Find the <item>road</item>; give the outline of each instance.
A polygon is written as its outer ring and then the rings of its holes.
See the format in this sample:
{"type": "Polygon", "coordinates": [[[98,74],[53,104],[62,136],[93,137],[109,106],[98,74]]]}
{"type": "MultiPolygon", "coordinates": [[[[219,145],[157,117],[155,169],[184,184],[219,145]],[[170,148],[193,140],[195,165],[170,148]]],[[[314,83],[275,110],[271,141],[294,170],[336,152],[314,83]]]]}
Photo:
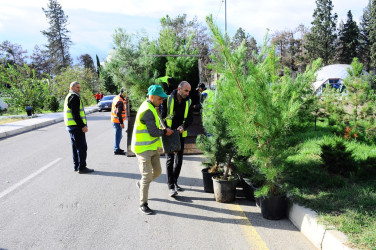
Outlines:
{"type": "MultiPolygon", "coordinates": [[[[136,157],[117,156],[113,155],[113,130],[110,120],[110,112],[88,114],[89,133],[87,133],[88,151],[88,167],[96,169],[94,173],[86,175],[80,175],[73,171],[69,134],[66,130],[63,122],[4,139],[0,140],[0,249],[316,249],[287,219],[276,221],[265,220],[261,217],[260,210],[252,203],[238,196],[236,203],[226,204],[215,202],[212,194],[203,192],[201,169],[201,155],[185,156],[180,179],[181,186],[186,189],[175,198],[169,198],[164,167],[161,175],[151,186],[149,194],[149,205],[155,211],[155,215],[147,216],[138,211],[139,195],[135,182],[140,178],[136,157]]],[[[125,150],[125,133],[121,144],[125,150]]],[[[165,157],[161,157],[161,163],[165,167],[165,157]]]]}

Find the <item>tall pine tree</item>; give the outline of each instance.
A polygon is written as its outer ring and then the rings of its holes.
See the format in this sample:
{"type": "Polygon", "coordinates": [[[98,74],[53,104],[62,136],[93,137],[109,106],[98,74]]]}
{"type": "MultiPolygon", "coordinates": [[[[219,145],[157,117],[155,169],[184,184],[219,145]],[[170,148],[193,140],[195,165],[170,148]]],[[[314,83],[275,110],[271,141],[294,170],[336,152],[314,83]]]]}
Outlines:
{"type": "Polygon", "coordinates": [[[363,63],[364,69],[368,71],[370,67],[370,24],[371,20],[370,17],[371,4],[371,0],[369,0],[369,2],[365,9],[364,9],[362,17],[361,16],[359,35],[359,58],[362,63],[363,63]]]}
{"type": "Polygon", "coordinates": [[[339,41],[338,59],[339,63],[350,64],[355,56],[356,57],[357,57],[359,46],[359,29],[356,23],[353,19],[353,17],[351,11],[348,11],[347,18],[347,20],[340,29],[339,32],[339,37],[338,41],[339,41]]]}
{"type": "Polygon", "coordinates": [[[376,0],[371,0],[370,13],[370,24],[369,28],[370,42],[370,59],[371,63],[370,63],[372,68],[376,68],[376,0]]]}
{"type": "Polygon", "coordinates": [[[312,24],[311,32],[307,34],[305,47],[306,47],[308,55],[311,61],[320,57],[325,65],[331,63],[334,57],[335,51],[335,41],[337,36],[336,31],[336,22],[338,17],[336,13],[332,14],[333,9],[333,5],[331,0],[316,0],[316,8],[313,14],[314,19],[311,24],[312,24]]]}
{"type": "Polygon", "coordinates": [[[64,14],[64,12],[61,6],[57,0],[49,0],[49,2],[46,9],[42,8],[50,25],[50,27],[46,30],[42,31],[42,34],[47,37],[48,43],[46,46],[49,53],[52,61],[54,65],[53,73],[59,73],[61,69],[67,67],[71,65],[72,61],[69,51],[72,41],[68,35],[70,31],[67,28],[68,16],[64,14]]]}

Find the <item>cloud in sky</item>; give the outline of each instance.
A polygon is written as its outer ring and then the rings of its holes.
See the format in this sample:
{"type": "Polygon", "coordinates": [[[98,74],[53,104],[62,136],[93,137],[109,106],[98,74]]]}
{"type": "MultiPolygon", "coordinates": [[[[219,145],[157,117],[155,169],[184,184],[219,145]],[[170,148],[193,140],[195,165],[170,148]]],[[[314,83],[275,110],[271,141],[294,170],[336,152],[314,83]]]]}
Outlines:
{"type": "MultiPolygon", "coordinates": [[[[78,0],[58,0],[68,18],[68,28],[71,32],[71,37],[74,44],[71,49],[71,53],[76,57],[87,52],[94,57],[96,53],[102,58],[106,57],[108,52],[111,48],[113,30],[120,27],[129,32],[133,32],[143,29],[151,36],[155,38],[160,28],[159,20],[167,14],[173,18],[180,14],[187,14],[189,20],[196,16],[200,22],[204,23],[207,15],[212,14],[218,26],[224,31],[225,13],[225,4],[223,0],[192,0],[188,1],[162,0],[155,1],[151,0],[94,0],[90,1],[78,0]]],[[[309,27],[312,20],[312,15],[316,5],[314,0],[266,0],[262,1],[250,0],[227,0],[227,24],[229,36],[233,36],[238,27],[242,27],[260,43],[268,27],[271,33],[288,29],[295,29],[300,23],[309,27]]],[[[48,0],[18,0],[12,1],[0,0],[0,42],[7,40],[11,42],[20,44],[31,53],[35,44],[41,45],[47,43],[40,31],[49,28],[42,7],[47,8],[48,0]]],[[[346,19],[348,10],[352,11],[354,20],[358,21],[368,3],[368,0],[333,0],[334,10],[338,15],[338,21],[346,19]]]]}

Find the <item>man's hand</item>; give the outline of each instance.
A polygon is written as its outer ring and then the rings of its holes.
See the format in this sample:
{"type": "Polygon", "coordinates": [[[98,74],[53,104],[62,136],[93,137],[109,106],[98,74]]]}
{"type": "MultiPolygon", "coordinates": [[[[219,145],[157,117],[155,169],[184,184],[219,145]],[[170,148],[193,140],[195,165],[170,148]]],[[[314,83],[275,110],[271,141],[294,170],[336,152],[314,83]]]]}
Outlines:
{"type": "Polygon", "coordinates": [[[86,126],[82,128],[82,130],[84,133],[88,132],[88,127],[86,126]]]}
{"type": "Polygon", "coordinates": [[[173,134],[175,132],[169,128],[166,128],[166,135],[169,136],[173,134]]]}
{"type": "Polygon", "coordinates": [[[177,128],[177,129],[181,135],[184,131],[184,129],[182,125],[177,128]]]}
{"type": "Polygon", "coordinates": [[[124,129],[124,124],[120,124],[121,128],[124,129]]]}

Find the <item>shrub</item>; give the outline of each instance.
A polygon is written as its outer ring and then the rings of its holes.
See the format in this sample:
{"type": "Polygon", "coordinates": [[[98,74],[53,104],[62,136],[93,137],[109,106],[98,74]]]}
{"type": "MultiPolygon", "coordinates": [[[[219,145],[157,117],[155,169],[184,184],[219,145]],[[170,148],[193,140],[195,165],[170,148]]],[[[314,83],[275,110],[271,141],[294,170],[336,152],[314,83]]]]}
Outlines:
{"type": "Polygon", "coordinates": [[[342,141],[336,141],[334,145],[330,143],[327,144],[325,143],[321,145],[321,151],[322,151],[320,155],[324,163],[325,167],[329,173],[341,175],[347,177],[349,177],[351,173],[356,173],[356,166],[352,156],[353,153],[352,150],[347,149],[345,145],[342,141]]]}
{"type": "Polygon", "coordinates": [[[52,111],[55,112],[59,109],[59,103],[56,97],[54,96],[50,96],[48,99],[47,108],[52,111]]]}

